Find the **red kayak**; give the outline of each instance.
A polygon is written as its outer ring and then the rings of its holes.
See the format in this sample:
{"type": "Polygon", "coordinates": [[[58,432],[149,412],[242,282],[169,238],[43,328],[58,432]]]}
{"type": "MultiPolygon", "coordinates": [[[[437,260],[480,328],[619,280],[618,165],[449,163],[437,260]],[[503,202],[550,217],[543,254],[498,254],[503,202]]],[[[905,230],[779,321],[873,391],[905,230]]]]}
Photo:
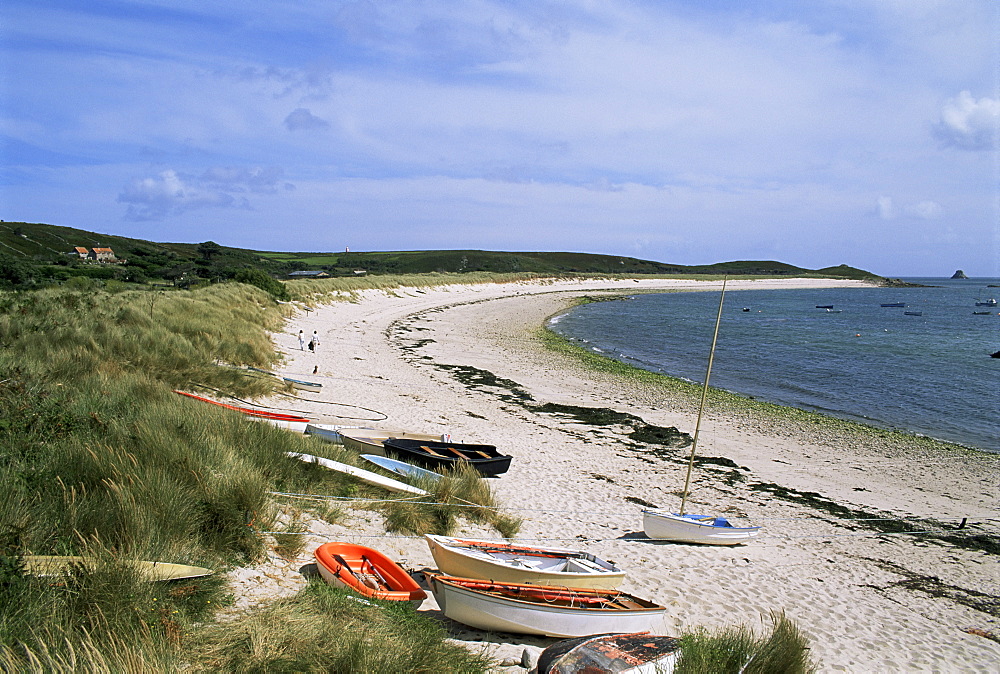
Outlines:
{"type": "Polygon", "coordinates": [[[385,600],[408,601],[418,604],[428,596],[407,572],[397,564],[379,551],[359,545],[345,542],[329,542],[320,546],[314,553],[320,573],[329,584],[348,588],[365,597],[385,600]]]}
{"type": "Polygon", "coordinates": [[[272,420],[296,422],[308,422],[311,420],[305,417],[236,406],[220,402],[194,394],[177,390],[174,390],[175,393],[236,411],[246,415],[272,420]]]}

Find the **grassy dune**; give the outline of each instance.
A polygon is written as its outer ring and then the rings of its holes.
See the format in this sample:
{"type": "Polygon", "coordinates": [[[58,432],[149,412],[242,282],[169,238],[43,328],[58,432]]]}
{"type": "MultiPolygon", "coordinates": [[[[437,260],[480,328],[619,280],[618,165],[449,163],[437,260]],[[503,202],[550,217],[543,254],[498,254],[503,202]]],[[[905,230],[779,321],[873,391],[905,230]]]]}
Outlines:
{"type": "MultiPolygon", "coordinates": [[[[171,389],[212,390],[243,398],[272,393],[278,379],[253,375],[242,366],[271,367],[279,360],[267,331],[279,329],[288,308],[253,286],[232,283],[194,291],[160,292],[53,289],[0,296],[0,476],[0,671],[168,671],[180,668],[211,669],[219,654],[212,626],[213,610],[227,602],[221,575],[170,583],[143,583],[130,560],[171,561],[222,570],[260,560],[267,544],[261,533],[278,527],[270,491],[365,496],[372,490],[347,477],[284,458],[284,452],[307,452],[354,464],[358,459],[335,448],[173,393],[171,389]],[[40,579],[24,573],[23,555],[81,555],[94,559],[97,571],[77,569],[63,577],[40,579]]],[[[382,628],[389,639],[398,639],[403,669],[448,671],[468,653],[442,644],[442,635],[410,617],[387,614],[382,628]],[[408,661],[403,645],[418,638],[438,644],[408,661]]],[[[417,532],[448,531],[457,521],[453,498],[492,504],[492,493],[466,476],[458,476],[440,490],[441,510],[424,504],[422,513],[395,513],[400,527],[417,532]]],[[[362,621],[351,613],[363,609],[313,591],[278,608],[264,608],[253,637],[268,640],[268,624],[287,629],[266,618],[266,611],[291,611],[318,626],[340,616],[346,621],[362,621]]],[[[241,642],[227,646],[226,659],[248,669],[268,668],[266,659],[253,666],[253,649],[241,642]]],[[[357,639],[344,646],[359,663],[386,646],[357,639]]],[[[508,534],[516,531],[518,522],[490,515],[508,534]]],[[[327,655],[311,653],[309,662],[336,662],[332,644],[327,655]]],[[[281,657],[298,663],[296,648],[289,644],[281,657]]],[[[483,671],[483,662],[474,665],[458,667],[464,671],[483,671]]],[[[329,518],[327,506],[316,511],[329,518]]]]}

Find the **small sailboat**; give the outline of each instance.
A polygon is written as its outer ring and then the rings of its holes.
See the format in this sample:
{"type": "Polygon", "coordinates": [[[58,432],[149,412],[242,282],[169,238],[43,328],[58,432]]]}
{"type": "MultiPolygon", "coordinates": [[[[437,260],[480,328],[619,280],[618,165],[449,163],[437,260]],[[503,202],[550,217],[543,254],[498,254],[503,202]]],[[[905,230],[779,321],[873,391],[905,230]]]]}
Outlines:
{"type": "Polygon", "coordinates": [[[586,552],[556,547],[536,547],[499,541],[456,538],[438,535],[424,534],[439,571],[454,576],[509,582],[569,587],[614,589],[623,582],[625,573],[615,565],[586,552]]]}
{"type": "Polygon", "coordinates": [[[433,574],[427,574],[435,599],[445,616],[471,627],[492,632],[507,632],[559,637],[571,637],[614,632],[656,631],[661,629],[666,608],[653,602],[614,590],[562,587],[515,583],[503,583],[433,574]]]}
{"type": "Polygon", "coordinates": [[[414,579],[400,566],[384,554],[372,548],[345,542],[328,542],[318,547],[314,552],[319,572],[327,583],[349,589],[367,598],[395,601],[405,601],[418,606],[427,596],[414,579]]]}
{"type": "Polygon", "coordinates": [[[687,514],[685,508],[690,489],[690,484],[699,435],[700,427],[709,386],[709,382],[721,319],[727,279],[724,279],[719,304],[718,311],[695,430],[693,437],[679,513],[675,513],[662,509],[649,509],[643,511],[643,531],[649,539],[689,543],[716,545],[734,545],[746,542],[758,534],[760,527],[735,527],[726,518],[711,516],[687,514]]]}

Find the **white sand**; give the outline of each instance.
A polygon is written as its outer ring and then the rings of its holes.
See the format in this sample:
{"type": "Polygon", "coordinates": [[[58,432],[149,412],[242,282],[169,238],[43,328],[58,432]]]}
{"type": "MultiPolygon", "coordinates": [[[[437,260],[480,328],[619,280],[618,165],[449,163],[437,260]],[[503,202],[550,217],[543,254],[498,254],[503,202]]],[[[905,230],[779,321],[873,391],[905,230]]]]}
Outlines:
{"type": "MultiPolygon", "coordinates": [[[[997,456],[942,450],[913,456],[904,443],[810,425],[776,423],[747,413],[705,414],[698,455],[726,457],[744,468],[745,481],[727,485],[728,468],[698,471],[689,508],[763,525],[763,534],[751,544],[729,548],[652,543],[642,537],[641,507],[627,497],[676,509],[684,468],[679,462],[657,459],[627,439],[623,426],[598,427],[539,412],[509,399],[505,387],[468,387],[443,365],[469,366],[513,382],[538,404],[549,402],[626,411],[652,424],[694,432],[694,404],[656,390],[589,372],[540,347],[535,334],[545,318],[566,306],[574,296],[601,290],[627,291],[720,286],[691,281],[645,280],[496,284],[364,293],[360,301],[329,304],[295,317],[275,340],[288,359],[281,374],[321,382],[325,388],[313,399],[378,410],[378,415],[351,407],[307,402],[308,393],[286,407],[311,413],[328,423],[372,425],[432,433],[449,433],[457,440],[494,444],[514,457],[509,473],[491,481],[502,503],[525,520],[517,540],[569,545],[617,562],[628,573],[624,590],[670,607],[664,633],[677,634],[681,629],[746,624],[759,628],[770,611],[784,610],[808,636],[821,672],[1000,672],[1000,643],[965,631],[970,628],[1000,634],[1000,620],[961,602],[992,596],[994,615],[1000,607],[1000,563],[997,556],[930,542],[919,535],[877,536],[869,527],[749,487],[770,483],[820,496],[847,507],[952,522],[968,516],[973,531],[996,530],[998,483],[997,456]],[[296,335],[318,330],[322,342],[315,353],[299,350],[296,335]],[[922,585],[933,593],[906,585],[926,575],[940,580],[922,585]]],[[[347,526],[312,522],[307,550],[294,563],[238,573],[238,588],[250,602],[253,588],[274,597],[274,587],[261,573],[283,578],[286,593],[301,585],[297,572],[321,541],[340,538],[376,547],[414,569],[434,566],[423,540],[386,535],[379,515],[359,510],[347,526]]],[[[525,645],[533,654],[553,640],[507,635],[497,638],[448,622],[453,635],[477,648],[483,640],[512,670],[525,645]]],[[[849,281],[785,279],[729,282],[736,305],[740,288],[779,288],[860,285],[849,281]]],[[[496,533],[467,525],[460,534],[496,537],[496,533]]],[[[432,599],[420,609],[440,615],[432,599]]]]}

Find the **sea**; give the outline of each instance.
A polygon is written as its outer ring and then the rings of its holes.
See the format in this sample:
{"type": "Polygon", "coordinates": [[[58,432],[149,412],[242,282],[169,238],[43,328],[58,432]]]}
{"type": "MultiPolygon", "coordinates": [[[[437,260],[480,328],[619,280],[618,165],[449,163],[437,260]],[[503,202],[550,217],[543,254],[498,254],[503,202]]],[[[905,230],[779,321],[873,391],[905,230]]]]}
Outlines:
{"type": "MultiPolygon", "coordinates": [[[[711,386],[774,403],[806,409],[875,426],[911,432],[989,452],[1000,453],[1000,358],[989,357],[1000,349],[1000,306],[976,305],[992,298],[1000,300],[1000,278],[905,278],[917,287],[727,290],[710,381],[711,386]]],[[[621,301],[586,303],[550,320],[549,328],[586,348],[637,367],[703,384],[720,297],[719,289],[708,291],[638,294],[621,301]]]]}

